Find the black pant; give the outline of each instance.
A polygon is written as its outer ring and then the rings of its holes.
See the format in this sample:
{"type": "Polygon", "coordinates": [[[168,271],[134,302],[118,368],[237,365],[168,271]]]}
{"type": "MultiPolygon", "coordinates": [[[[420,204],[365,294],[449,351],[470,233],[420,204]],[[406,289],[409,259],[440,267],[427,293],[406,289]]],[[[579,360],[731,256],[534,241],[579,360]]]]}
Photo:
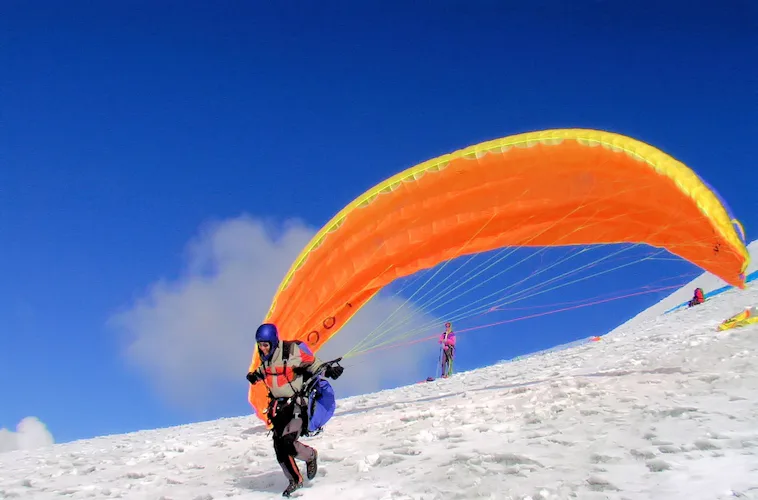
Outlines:
{"type": "Polygon", "coordinates": [[[315,449],[298,441],[303,429],[306,408],[298,405],[290,400],[274,400],[269,407],[269,414],[273,427],[273,444],[277,459],[287,479],[302,482],[303,478],[296,463],[295,458],[305,461],[312,460],[315,456],[315,449]]]}

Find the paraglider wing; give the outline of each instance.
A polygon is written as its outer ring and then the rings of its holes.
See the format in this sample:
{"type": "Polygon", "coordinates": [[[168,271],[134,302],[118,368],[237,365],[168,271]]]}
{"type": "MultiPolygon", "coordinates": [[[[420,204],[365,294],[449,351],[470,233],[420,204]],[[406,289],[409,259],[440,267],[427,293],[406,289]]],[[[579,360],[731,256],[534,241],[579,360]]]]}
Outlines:
{"type": "Polygon", "coordinates": [[[700,179],[703,183],[714,195],[718,200],[726,212],[729,218],[741,240],[746,245],[746,237],[744,229],[740,221],[736,218],[729,205],[726,201],[708,182],[703,179],[700,179]]]}
{"type": "MultiPolygon", "coordinates": [[[[266,321],[277,324],[283,338],[302,340],[315,352],[342,328],[359,309],[388,283],[453,258],[506,246],[531,247],[620,243],[641,243],[666,249],[742,289],[749,256],[742,239],[722,203],[691,169],[660,150],[626,136],[601,131],[577,129],[557,129],[516,135],[479,144],[425,162],[387,179],[355,199],[321,229],[294,262],[272,302],[266,321]]],[[[266,402],[265,387],[251,386],[248,399],[260,416],[266,402]]],[[[257,367],[258,360],[255,352],[250,369],[257,367]]]]}

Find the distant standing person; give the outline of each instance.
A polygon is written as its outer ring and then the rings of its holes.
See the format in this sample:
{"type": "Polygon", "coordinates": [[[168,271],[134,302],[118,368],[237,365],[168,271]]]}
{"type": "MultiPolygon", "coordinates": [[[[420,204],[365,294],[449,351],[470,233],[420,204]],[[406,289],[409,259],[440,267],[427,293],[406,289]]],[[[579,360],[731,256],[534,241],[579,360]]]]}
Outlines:
{"type": "Polygon", "coordinates": [[[445,325],[445,331],[440,335],[439,342],[442,348],[441,375],[444,379],[453,374],[453,366],[454,354],[456,342],[456,338],[450,322],[446,322],[445,325]]]}

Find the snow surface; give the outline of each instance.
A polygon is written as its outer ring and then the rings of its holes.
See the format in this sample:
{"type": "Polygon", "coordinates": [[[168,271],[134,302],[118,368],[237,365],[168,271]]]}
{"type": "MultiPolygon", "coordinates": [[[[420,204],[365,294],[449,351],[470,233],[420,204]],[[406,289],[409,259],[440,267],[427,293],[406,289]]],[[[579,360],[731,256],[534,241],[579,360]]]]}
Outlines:
{"type": "MultiPolygon", "coordinates": [[[[758,325],[717,334],[715,327],[724,319],[758,301],[758,285],[745,291],[731,290],[698,307],[625,324],[595,343],[458,374],[453,378],[339,400],[339,409],[322,436],[306,440],[320,451],[320,474],[296,495],[306,499],[532,499],[758,499],[758,325]]],[[[245,500],[279,498],[286,482],[274,458],[270,438],[255,417],[241,417],[169,428],[102,437],[28,451],[14,451],[0,455],[0,498],[62,499],[101,498],[199,500],[226,498],[245,500]]]]}

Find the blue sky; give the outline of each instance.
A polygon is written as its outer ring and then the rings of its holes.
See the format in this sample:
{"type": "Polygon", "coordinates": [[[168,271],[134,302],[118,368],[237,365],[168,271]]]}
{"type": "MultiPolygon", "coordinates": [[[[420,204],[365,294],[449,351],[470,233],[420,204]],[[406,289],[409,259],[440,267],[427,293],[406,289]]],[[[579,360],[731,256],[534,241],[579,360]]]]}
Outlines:
{"type": "MultiPolygon", "coordinates": [[[[748,197],[743,182],[754,175],[755,93],[758,38],[749,21],[757,14],[749,2],[641,2],[528,2],[418,2],[304,3],[297,8],[273,7],[264,2],[75,2],[5,2],[0,13],[0,65],[0,226],[3,236],[0,248],[0,427],[13,428],[24,416],[37,415],[60,441],[247,413],[244,374],[252,345],[249,327],[258,311],[267,309],[273,290],[292,258],[316,229],[359,193],[403,168],[472,143],[529,130],[559,127],[589,127],[617,131],[656,145],[696,169],[730,204],[750,236],[758,230],[757,203],[748,197]],[[264,229],[284,238],[279,244],[264,229]]],[[[497,359],[556,344],[614,325],[656,299],[642,296],[584,316],[592,322],[567,335],[512,336],[497,359]]],[[[690,265],[672,263],[650,275],[693,273],[690,265]]],[[[487,345],[495,335],[481,332],[475,345],[487,345]]],[[[461,351],[463,369],[477,365],[461,351]]]]}

